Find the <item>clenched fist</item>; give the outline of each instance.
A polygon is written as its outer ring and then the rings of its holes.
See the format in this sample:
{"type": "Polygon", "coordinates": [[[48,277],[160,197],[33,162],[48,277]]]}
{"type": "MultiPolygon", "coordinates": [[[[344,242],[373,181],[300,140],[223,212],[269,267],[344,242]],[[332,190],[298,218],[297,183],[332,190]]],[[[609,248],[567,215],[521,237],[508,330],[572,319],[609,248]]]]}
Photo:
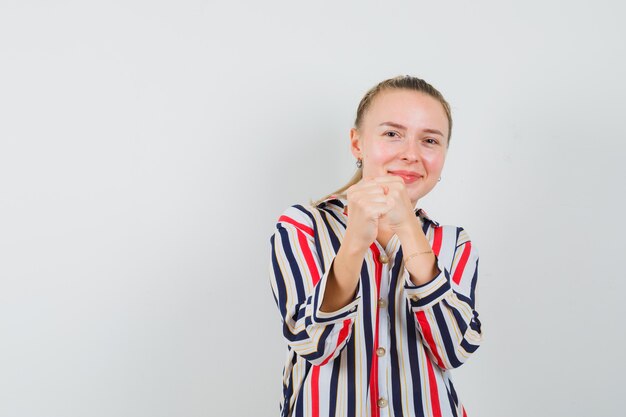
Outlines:
{"type": "Polygon", "coordinates": [[[363,248],[367,248],[377,237],[381,230],[396,233],[403,228],[408,226],[411,221],[415,221],[414,211],[403,181],[400,177],[392,175],[374,177],[367,177],[347,189],[347,195],[349,211],[346,233],[354,243],[363,248]]]}

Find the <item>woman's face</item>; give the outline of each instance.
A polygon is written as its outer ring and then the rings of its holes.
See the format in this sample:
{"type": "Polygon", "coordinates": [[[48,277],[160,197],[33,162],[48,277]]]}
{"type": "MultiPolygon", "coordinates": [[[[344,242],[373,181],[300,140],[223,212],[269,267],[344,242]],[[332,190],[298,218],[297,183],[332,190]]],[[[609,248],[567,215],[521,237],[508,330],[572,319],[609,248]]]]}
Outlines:
{"type": "Polygon", "coordinates": [[[411,90],[401,89],[381,91],[373,100],[363,117],[360,128],[350,130],[351,149],[354,156],[363,160],[363,178],[390,175],[397,175],[403,179],[411,201],[415,205],[419,199],[432,190],[438,181],[443,167],[447,150],[448,122],[444,108],[438,100],[426,94],[411,90]]]}

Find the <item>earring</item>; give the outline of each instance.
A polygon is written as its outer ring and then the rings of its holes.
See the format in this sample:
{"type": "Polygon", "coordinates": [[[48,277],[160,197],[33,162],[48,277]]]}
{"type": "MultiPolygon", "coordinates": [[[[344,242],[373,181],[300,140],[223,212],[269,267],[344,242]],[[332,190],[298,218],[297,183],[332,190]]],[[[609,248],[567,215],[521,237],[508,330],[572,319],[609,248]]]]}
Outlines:
{"type": "Polygon", "coordinates": [[[441,177],[439,177],[438,181],[441,181],[441,177]]]}
{"type": "Polygon", "coordinates": [[[362,159],[359,158],[356,162],[356,166],[358,169],[362,168],[363,162],[362,163],[362,159]]]}

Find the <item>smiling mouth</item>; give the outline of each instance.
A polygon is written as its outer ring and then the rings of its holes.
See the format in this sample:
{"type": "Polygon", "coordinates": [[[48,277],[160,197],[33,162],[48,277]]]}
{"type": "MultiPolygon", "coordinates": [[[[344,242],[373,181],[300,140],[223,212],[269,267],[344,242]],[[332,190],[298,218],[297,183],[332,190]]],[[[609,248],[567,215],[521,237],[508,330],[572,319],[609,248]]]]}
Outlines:
{"type": "Polygon", "coordinates": [[[402,178],[405,184],[413,183],[422,177],[421,175],[415,173],[405,172],[390,172],[392,171],[388,172],[392,175],[398,176],[402,178]]]}

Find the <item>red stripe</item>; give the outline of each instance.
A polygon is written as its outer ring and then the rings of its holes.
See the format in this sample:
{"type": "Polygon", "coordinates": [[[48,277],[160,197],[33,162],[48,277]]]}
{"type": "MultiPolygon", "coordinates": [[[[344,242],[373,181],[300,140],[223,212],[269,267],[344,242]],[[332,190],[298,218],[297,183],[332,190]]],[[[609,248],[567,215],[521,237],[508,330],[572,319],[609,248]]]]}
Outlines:
{"type": "Polygon", "coordinates": [[[462,406],[463,417],[467,417],[467,414],[465,408],[462,406]]]}
{"type": "Polygon", "coordinates": [[[278,222],[284,222],[289,223],[295,226],[296,228],[305,232],[311,236],[314,236],[314,232],[312,228],[296,221],[288,216],[282,215],[278,220],[278,222]]]}
{"type": "Polygon", "coordinates": [[[459,284],[461,280],[463,272],[470,254],[471,248],[471,241],[467,241],[464,246],[465,246],[462,254],[453,276],[453,281],[457,284],[459,284]]]}
{"type": "Polygon", "coordinates": [[[328,363],[333,356],[335,352],[338,348],[348,336],[351,323],[351,319],[345,319],[343,323],[342,329],[340,330],[336,346],[333,352],[324,362],[319,365],[313,366],[311,378],[311,391],[312,413],[312,417],[319,417],[319,377],[320,367],[328,363]]]}
{"type": "MultiPolygon", "coordinates": [[[[376,319],[374,343],[372,355],[372,360],[370,376],[370,393],[371,415],[373,417],[380,417],[380,412],[378,405],[379,392],[378,385],[378,357],[375,353],[379,346],[379,310],[376,306],[376,319]]],[[[379,299],[382,269],[379,257],[380,252],[376,245],[375,241],[370,247],[371,247],[375,264],[376,289],[376,293],[372,295],[374,301],[379,299]]]]}
{"type": "Polygon", "coordinates": [[[312,417],[319,417],[319,378],[320,366],[314,365],[312,369],[311,380],[311,411],[312,417]]]}
{"type": "Polygon", "coordinates": [[[323,362],[319,365],[313,365],[311,377],[311,409],[312,417],[319,417],[319,379],[320,367],[328,363],[340,345],[345,341],[349,334],[350,327],[352,323],[352,319],[344,319],[342,328],[339,333],[335,349],[331,355],[323,362]]]}
{"type": "Polygon", "coordinates": [[[314,236],[313,229],[292,219],[293,218],[283,215],[277,220],[280,222],[285,222],[294,225],[297,229],[298,241],[312,278],[313,285],[316,285],[320,279],[320,275],[314,260],[314,258],[310,248],[308,240],[303,232],[307,233],[311,236],[314,236]]]}
{"type": "Polygon", "coordinates": [[[443,362],[437,350],[436,344],[435,344],[431,329],[425,314],[423,311],[417,311],[416,314],[417,319],[420,324],[422,331],[422,333],[425,339],[437,361],[437,364],[442,368],[444,368],[443,362]]]}
{"type": "Polygon", "coordinates": [[[344,319],[342,328],[339,333],[337,342],[335,348],[332,353],[332,354],[328,356],[326,360],[321,363],[320,366],[322,366],[329,362],[332,357],[333,357],[335,352],[348,336],[351,323],[351,319],[344,319]]]}
{"type": "Polygon", "coordinates": [[[434,232],[433,243],[432,248],[435,255],[438,256],[440,252],[442,241],[442,228],[440,227],[434,227],[434,232]]]}
{"type": "Polygon", "coordinates": [[[431,361],[427,358],[429,385],[430,394],[431,402],[433,410],[433,417],[441,417],[441,412],[439,399],[437,385],[431,361]]]}
{"type": "Polygon", "coordinates": [[[308,240],[304,234],[299,230],[297,231],[299,246],[302,250],[303,255],[305,259],[307,266],[312,278],[313,285],[316,285],[320,279],[320,275],[318,270],[310,247],[309,246],[308,240]]]}

